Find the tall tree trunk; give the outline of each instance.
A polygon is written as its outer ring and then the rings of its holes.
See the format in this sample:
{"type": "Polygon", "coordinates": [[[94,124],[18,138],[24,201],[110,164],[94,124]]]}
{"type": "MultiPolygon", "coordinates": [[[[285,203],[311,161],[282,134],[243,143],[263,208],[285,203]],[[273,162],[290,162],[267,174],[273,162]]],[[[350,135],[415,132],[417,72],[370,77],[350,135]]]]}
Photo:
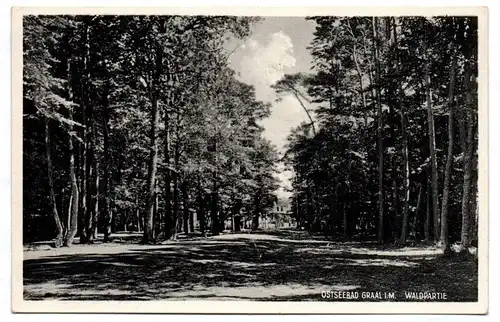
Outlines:
{"type": "MultiPolygon", "coordinates": [[[[90,230],[92,221],[92,217],[94,209],[93,206],[93,196],[95,193],[92,180],[95,175],[95,162],[93,153],[94,146],[94,142],[93,133],[90,135],[88,135],[87,142],[87,148],[88,150],[86,154],[87,155],[85,177],[84,179],[85,183],[85,196],[81,197],[86,199],[86,204],[84,220],[82,230],[82,234],[85,240],[80,240],[80,243],[89,243],[91,238],[88,234],[90,230]]],[[[92,128],[94,126],[89,124],[92,128]]],[[[91,113],[90,110],[89,108],[89,113],[91,113]]]]}
{"type": "Polygon", "coordinates": [[[344,208],[344,236],[350,236],[354,230],[350,228],[350,224],[354,219],[354,213],[352,210],[352,205],[354,201],[352,194],[352,153],[351,155],[352,147],[352,143],[349,139],[348,144],[349,153],[347,158],[348,160],[347,173],[346,184],[347,182],[346,196],[343,201],[345,203],[344,208]]]}
{"type": "MultiPolygon", "coordinates": [[[[188,184],[185,180],[182,185],[182,191],[183,211],[183,228],[185,235],[189,234],[190,231],[189,226],[190,228],[189,222],[190,224],[189,217],[189,212],[190,214],[189,205],[188,184]]],[[[192,229],[191,232],[193,232],[192,229]]]]}
{"type": "MultiPolygon", "coordinates": [[[[69,221],[69,228],[67,231],[64,243],[65,246],[71,246],[78,229],[78,201],[77,203],[79,193],[78,188],[74,164],[74,155],[73,140],[71,135],[69,135],[69,143],[70,165],[70,174],[72,201],[71,217],[69,221]]],[[[72,115],[68,118],[72,121],[72,115]]],[[[72,112],[69,113],[72,114],[72,112]]]]}
{"type": "Polygon", "coordinates": [[[464,171],[463,184],[462,207],[462,218],[461,241],[462,250],[467,250],[470,246],[471,241],[470,238],[470,217],[469,213],[470,207],[469,203],[471,195],[472,162],[474,151],[474,118],[471,111],[473,102],[472,101],[472,88],[473,80],[472,69],[470,65],[466,65],[464,84],[466,91],[466,102],[465,106],[466,126],[467,135],[466,140],[466,150],[464,156],[464,171]]]}
{"type": "Polygon", "coordinates": [[[430,229],[431,215],[432,209],[431,202],[431,188],[430,186],[428,173],[426,171],[426,215],[424,225],[424,237],[426,242],[430,242],[430,229]]]}
{"type": "Polygon", "coordinates": [[[347,237],[348,233],[347,224],[347,214],[345,202],[345,198],[342,202],[342,207],[341,205],[343,217],[343,236],[346,237],[347,237]]]}
{"type": "Polygon", "coordinates": [[[202,190],[201,181],[201,175],[200,173],[198,177],[197,188],[197,203],[198,205],[197,218],[199,221],[199,225],[200,231],[204,237],[205,235],[205,201],[204,194],[202,190]]]}
{"type": "Polygon", "coordinates": [[[92,171],[94,142],[92,137],[94,133],[92,128],[93,116],[93,109],[89,102],[89,96],[90,70],[89,66],[90,54],[90,22],[88,17],[83,20],[84,26],[81,45],[82,49],[82,56],[83,67],[80,84],[82,119],[84,125],[83,134],[83,153],[82,157],[83,165],[83,171],[81,180],[81,206],[79,226],[80,243],[87,243],[89,239],[89,225],[92,221],[91,216],[93,211],[92,202],[92,179],[93,175],[92,171]]]}
{"type": "Polygon", "coordinates": [[[87,242],[89,243],[93,243],[95,236],[95,231],[97,226],[99,209],[99,162],[96,160],[94,160],[94,169],[93,188],[93,192],[91,200],[91,213],[87,220],[86,226],[87,242]]]}
{"type": "Polygon", "coordinates": [[[443,193],[442,202],[441,220],[440,241],[439,243],[445,251],[449,246],[448,233],[448,211],[449,195],[453,157],[454,131],[453,125],[454,119],[454,105],[453,107],[454,95],[455,79],[456,61],[455,54],[450,57],[452,61],[450,75],[448,99],[448,108],[449,112],[448,119],[448,144],[447,159],[445,168],[443,193]]]}
{"type": "Polygon", "coordinates": [[[137,194],[135,197],[135,215],[137,223],[137,232],[139,232],[139,234],[142,230],[142,221],[140,213],[140,209],[139,198],[137,194]]]}
{"type": "Polygon", "coordinates": [[[348,21],[347,19],[349,29],[352,37],[353,43],[353,48],[352,55],[355,65],[359,83],[360,89],[360,94],[362,98],[363,110],[364,119],[365,125],[364,123],[366,130],[368,127],[368,112],[367,108],[366,95],[364,91],[364,89],[363,74],[359,63],[357,51],[358,51],[357,46],[357,41],[350,23],[348,18],[348,21]]]}
{"type": "Polygon", "coordinates": [[[242,206],[242,199],[237,197],[233,197],[233,200],[235,200],[232,212],[232,230],[236,232],[239,232],[241,227],[241,220],[240,222],[241,217],[240,214],[242,206]]]}
{"type": "MultiPolygon", "coordinates": [[[[71,192],[72,204],[71,211],[68,217],[68,222],[66,234],[64,241],[64,245],[68,247],[72,245],[73,241],[78,229],[78,204],[79,194],[78,185],[76,177],[75,166],[75,156],[73,142],[73,127],[70,123],[69,128],[68,142],[69,148],[69,166],[70,174],[71,192]]],[[[73,94],[71,84],[71,67],[70,56],[68,52],[67,65],[67,70],[66,68],[68,82],[67,86],[68,100],[71,101],[73,100],[73,94]]],[[[72,107],[69,108],[68,119],[73,122],[73,111],[72,107]]]]}
{"type": "Polygon", "coordinates": [[[176,171],[173,176],[173,198],[172,221],[173,225],[172,230],[172,234],[171,238],[176,240],[178,231],[180,227],[179,222],[181,218],[179,215],[179,174],[177,170],[179,162],[179,156],[178,147],[179,146],[175,145],[174,150],[174,167],[176,171]]]}
{"type": "Polygon", "coordinates": [[[191,211],[189,211],[189,227],[190,231],[194,233],[195,231],[194,217],[194,213],[191,211]]]}
{"type": "MultiPolygon", "coordinates": [[[[214,169],[212,175],[212,192],[210,200],[211,204],[210,205],[210,210],[211,220],[212,228],[211,226],[212,236],[219,235],[219,221],[218,214],[219,216],[218,201],[218,187],[217,183],[218,179],[217,172],[218,163],[217,152],[217,140],[218,139],[214,138],[213,148],[214,158],[214,169]]],[[[216,129],[217,134],[217,122],[215,125],[216,129]]]]}
{"type": "MultiPolygon", "coordinates": [[[[148,180],[147,178],[148,191],[145,216],[145,223],[142,243],[148,244],[154,242],[153,229],[153,222],[155,198],[156,176],[157,171],[158,155],[157,132],[159,119],[158,98],[160,90],[160,80],[163,69],[163,47],[159,42],[156,47],[155,67],[152,84],[150,91],[151,112],[150,131],[149,135],[150,143],[150,149],[148,167],[148,180]]],[[[165,33],[165,22],[160,18],[159,30],[159,34],[162,35],[165,33]]]]}
{"type": "Polygon", "coordinates": [[[164,217],[165,221],[164,226],[164,231],[165,239],[170,239],[173,235],[174,220],[172,212],[172,207],[171,200],[172,202],[171,183],[170,156],[170,132],[169,128],[170,124],[169,115],[169,111],[165,107],[164,119],[165,127],[164,150],[164,161],[166,169],[165,168],[164,179],[165,185],[164,190],[164,194],[165,212],[164,217]]]}
{"type": "Polygon", "coordinates": [[[214,188],[214,192],[211,195],[211,207],[210,212],[211,216],[211,220],[212,228],[211,226],[212,236],[216,236],[219,235],[219,231],[218,204],[218,195],[215,189],[214,188]]]}
{"type": "Polygon", "coordinates": [[[409,166],[408,138],[406,124],[406,117],[401,104],[401,120],[403,136],[403,147],[402,147],[404,167],[404,195],[403,218],[402,227],[401,240],[400,240],[403,244],[406,242],[408,226],[409,211],[410,189],[410,181],[409,177],[410,173],[409,166]]]}
{"type": "Polygon", "coordinates": [[[416,241],[417,240],[418,240],[419,231],[418,230],[419,221],[418,220],[420,207],[421,203],[423,189],[421,183],[419,183],[418,186],[419,186],[418,193],[416,208],[414,216],[413,229],[413,235],[416,241]]]}
{"type": "Polygon", "coordinates": [[[383,181],[383,168],[384,162],[383,149],[384,151],[383,142],[383,118],[380,93],[380,74],[378,40],[378,20],[377,16],[372,18],[373,35],[374,39],[373,46],[375,69],[375,84],[376,94],[377,116],[378,163],[378,203],[379,207],[378,220],[378,231],[377,236],[379,244],[384,242],[384,204],[383,181]]]}
{"type": "Polygon", "coordinates": [[[48,178],[50,197],[52,208],[53,215],[56,226],[57,232],[55,243],[55,247],[57,248],[61,246],[63,242],[64,229],[62,224],[58,213],[57,206],[54,189],[53,176],[52,160],[51,153],[50,128],[49,127],[49,119],[45,118],[45,138],[46,156],[47,162],[48,178]]]}
{"type": "MultiPolygon", "coordinates": [[[[438,192],[439,194],[438,185],[438,177],[437,168],[436,151],[434,117],[432,107],[431,79],[430,76],[430,63],[427,51],[427,42],[425,38],[423,41],[423,51],[425,56],[424,67],[424,78],[426,97],[426,101],[428,125],[429,147],[431,163],[432,200],[434,241],[438,243],[440,234],[439,219],[439,209],[438,192]]],[[[424,26],[422,20],[422,29],[424,26]]]]}
{"type": "MultiPolygon", "coordinates": [[[[154,220],[153,229],[153,238],[156,239],[159,233],[159,228],[160,220],[159,216],[160,216],[158,209],[159,208],[158,201],[158,192],[159,191],[155,191],[154,202],[154,211],[153,222],[154,220]]],[[[156,190],[156,186],[155,189],[156,190]]]]}
{"type": "MultiPolygon", "coordinates": [[[[402,140],[403,169],[403,190],[404,195],[403,214],[400,241],[403,245],[406,242],[408,229],[409,213],[410,185],[409,153],[408,144],[408,139],[407,118],[405,109],[404,94],[402,86],[403,81],[399,81],[397,87],[397,96],[398,94],[400,120],[401,124],[402,140]]],[[[397,32],[398,18],[394,16],[392,25],[389,20],[389,29],[392,29],[391,45],[396,54],[395,64],[392,69],[399,74],[401,73],[400,68],[400,58],[398,46],[398,34],[397,32]]],[[[395,176],[393,176],[393,180],[396,180],[395,176]]],[[[396,195],[395,201],[398,200],[396,195]]],[[[397,190],[397,183],[396,188],[397,190]]]]}
{"type": "Polygon", "coordinates": [[[470,206],[470,227],[469,238],[472,245],[477,247],[478,243],[478,225],[477,202],[478,184],[477,169],[477,154],[474,154],[473,163],[475,175],[473,175],[472,182],[470,206]]]}
{"type": "Polygon", "coordinates": [[[80,149],[81,149],[80,164],[81,168],[80,173],[80,189],[81,193],[78,202],[80,203],[79,208],[79,227],[80,243],[86,243],[85,222],[85,217],[87,213],[87,187],[88,165],[88,158],[87,154],[88,150],[87,135],[88,128],[87,124],[87,120],[86,105],[82,102],[81,106],[82,112],[82,123],[83,127],[81,132],[83,142],[79,143],[80,149]]]}
{"type": "Polygon", "coordinates": [[[146,244],[153,243],[154,239],[153,232],[153,218],[154,214],[155,192],[156,177],[158,157],[157,144],[157,132],[159,115],[158,110],[158,103],[156,94],[154,92],[151,103],[151,119],[149,139],[150,139],[150,149],[148,167],[148,194],[146,208],[146,212],[144,232],[142,242],[146,244]]]}
{"type": "Polygon", "coordinates": [[[111,232],[110,225],[112,218],[110,211],[110,195],[109,191],[110,171],[110,155],[109,132],[109,110],[108,112],[109,104],[109,80],[105,87],[105,103],[103,107],[103,159],[102,198],[103,205],[102,210],[102,215],[98,217],[103,219],[104,238],[104,242],[108,242],[111,232]]]}
{"type": "MultiPolygon", "coordinates": [[[[81,192],[79,200],[79,220],[78,218],[79,225],[79,229],[80,243],[86,243],[85,220],[87,213],[87,199],[88,201],[87,192],[87,188],[88,180],[87,182],[88,172],[88,157],[87,155],[88,151],[87,140],[87,136],[86,132],[87,130],[87,126],[86,121],[83,121],[84,130],[83,131],[83,143],[81,143],[82,149],[81,161],[82,161],[81,179],[80,190],[81,192]]],[[[87,114],[83,110],[83,117],[85,120],[87,114]]]]}

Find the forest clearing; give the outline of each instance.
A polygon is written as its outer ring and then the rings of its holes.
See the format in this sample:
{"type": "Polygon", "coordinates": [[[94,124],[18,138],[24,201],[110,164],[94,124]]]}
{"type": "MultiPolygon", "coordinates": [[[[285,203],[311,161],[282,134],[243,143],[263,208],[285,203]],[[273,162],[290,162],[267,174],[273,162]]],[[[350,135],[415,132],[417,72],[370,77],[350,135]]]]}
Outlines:
{"type": "Polygon", "coordinates": [[[140,234],[126,233],[117,234],[114,241],[105,245],[76,245],[71,248],[32,250],[25,252],[23,270],[25,283],[24,296],[30,300],[46,299],[61,300],[185,300],[189,299],[287,301],[310,300],[356,300],[347,298],[335,299],[325,297],[325,291],[357,292],[361,295],[357,300],[372,300],[362,297],[364,292],[394,292],[398,300],[405,300],[403,292],[435,292],[446,293],[449,301],[477,301],[477,263],[456,258],[440,259],[441,250],[431,246],[397,248],[377,245],[369,242],[334,242],[296,230],[277,230],[222,235],[211,238],[193,238],[167,242],[161,245],[139,245],[133,241],[140,239],[140,234]]]}

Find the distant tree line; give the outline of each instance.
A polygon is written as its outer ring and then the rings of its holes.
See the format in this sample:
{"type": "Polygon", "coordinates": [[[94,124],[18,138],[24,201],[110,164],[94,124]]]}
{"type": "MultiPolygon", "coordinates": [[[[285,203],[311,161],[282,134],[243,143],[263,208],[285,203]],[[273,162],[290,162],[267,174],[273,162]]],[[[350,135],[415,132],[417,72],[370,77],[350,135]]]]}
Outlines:
{"type": "Polygon", "coordinates": [[[313,58],[311,74],[287,75],[274,86],[278,94],[294,95],[311,118],[295,129],[288,139],[287,163],[294,173],[292,205],[299,224],[312,231],[320,231],[333,236],[376,238],[379,243],[392,242],[403,244],[410,240],[423,240],[437,243],[446,249],[451,242],[459,242],[464,250],[477,242],[478,221],[477,182],[478,101],[477,96],[477,17],[308,17],[317,24],[309,49],[313,58]]]}
{"type": "Polygon", "coordinates": [[[224,46],[229,37],[244,38],[249,34],[250,25],[259,19],[249,17],[195,16],[25,16],[23,22],[23,199],[24,241],[55,238],[56,246],[71,245],[76,236],[83,243],[93,243],[98,232],[104,233],[104,242],[108,241],[114,229],[134,229],[143,231],[142,243],[153,243],[159,240],[176,238],[178,232],[192,233],[196,229],[193,217],[196,212],[200,232],[217,235],[223,228],[223,221],[238,214],[251,218],[257,227],[259,215],[274,203],[277,183],[273,175],[277,158],[275,148],[262,136],[263,128],[257,123],[271,113],[269,105],[256,100],[254,88],[237,80],[234,71],[228,67],[228,53],[224,46]]]}

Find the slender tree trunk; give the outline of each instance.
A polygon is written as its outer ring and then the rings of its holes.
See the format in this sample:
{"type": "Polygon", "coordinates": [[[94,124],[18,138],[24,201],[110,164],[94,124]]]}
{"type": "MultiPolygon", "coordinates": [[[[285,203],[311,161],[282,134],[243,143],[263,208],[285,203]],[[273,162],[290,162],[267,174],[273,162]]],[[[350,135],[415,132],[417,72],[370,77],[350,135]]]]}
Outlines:
{"type": "MultiPolygon", "coordinates": [[[[404,94],[402,86],[402,82],[401,80],[397,86],[397,92],[399,104],[399,113],[401,125],[402,139],[403,171],[403,190],[404,195],[403,208],[403,217],[402,221],[400,241],[402,244],[406,243],[408,229],[409,213],[410,185],[410,178],[408,142],[407,118],[405,109],[404,94]]],[[[398,18],[394,16],[392,24],[388,19],[387,23],[389,34],[392,28],[391,46],[396,54],[395,63],[393,67],[393,72],[401,73],[400,68],[400,59],[398,49],[398,37],[397,30],[398,18]]],[[[397,176],[396,166],[396,162],[393,162],[393,182],[395,195],[394,199],[396,206],[398,201],[398,193],[396,180],[397,176]]],[[[393,129],[392,132],[393,142],[395,142],[395,133],[393,129]]],[[[397,215],[399,207],[395,206],[397,215]]]]}
{"type": "Polygon", "coordinates": [[[189,207],[188,182],[183,182],[182,187],[182,191],[183,211],[183,228],[185,235],[189,234],[190,231],[189,226],[190,228],[189,222],[190,224],[189,217],[189,212],[190,214],[189,207]]]}
{"type": "MultiPolygon", "coordinates": [[[[150,149],[148,167],[148,173],[147,186],[148,191],[145,216],[144,234],[143,235],[142,243],[147,244],[154,242],[153,222],[156,186],[156,179],[158,160],[158,148],[157,137],[159,117],[158,100],[159,100],[158,96],[160,91],[160,81],[163,70],[163,44],[158,42],[155,49],[156,53],[155,60],[155,69],[151,84],[150,92],[151,112],[150,116],[151,118],[149,138],[150,140],[150,149]]],[[[166,32],[165,27],[166,29],[164,18],[159,18],[159,36],[163,35],[166,32]]]]}
{"type": "Polygon", "coordinates": [[[426,242],[430,242],[430,231],[431,213],[432,209],[431,204],[431,190],[429,181],[428,174],[426,174],[426,215],[424,225],[424,237],[426,242]]]}
{"type": "MultiPolygon", "coordinates": [[[[70,172],[70,178],[72,190],[72,197],[73,203],[72,201],[71,219],[69,220],[69,224],[66,236],[64,242],[64,246],[71,246],[78,229],[78,201],[77,203],[79,193],[76,178],[74,163],[74,155],[73,140],[71,135],[69,135],[70,172]]],[[[69,120],[72,120],[72,116],[70,116],[69,120]]]]}
{"type": "MultiPolygon", "coordinates": [[[[477,247],[478,243],[478,225],[477,202],[477,197],[478,189],[477,180],[478,180],[477,175],[473,177],[472,182],[470,206],[470,228],[469,237],[472,245],[477,247]]],[[[474,169],[477,174],[477,164],[473,161],[474,169]]],[[[475,155],[474,159],[477,159],[477,155],[475,155]]]]}
{"type": "MultiPolygon", "coordinates": [[[[438,243],[440,233],[439,218],[438,183],[437,163],[436,156],[435,130],[434,123],[434,117],[432,107],[431,81],[429,68],[430,64],[427,52],[427,43],[425,39],[423,42],[423,49],[426,59],[424,63],[424,76],[426,97],[429,143],[429,147],[431,162],[432,201],[434,234],[434,241],[438,243]]],[[[423,21],[422,26],[423,28],[423,21]]]]}
{"type": "Polygon", "coordinates": [[[49,119],[45,118],[45,141],[46,153],[48,176],[50,198],[52,206],[53,215],[56,226],[57,232],[55,243],[55,247],[57,248],[61,246],[63,242],[64,229],[62,224],[58,213],[57,206],[54,189],[53,176],[52,160],[51,153],[50,128],[49,127],[49,119]]]}
{"type": "MultiPolygon", "coordinates": [[[[71,225],[71,221],[73,205],[73,194],[70,194],[70,196],[68,202],[68,208],[66,220],[66,227],[63,243],[64,246],[64,241],[69,230],[71,225]]],[[[70,189],[71,187],[71,181],[70,183],[70,189]]]]}
{"type": "Polygon", "coordinates": [[[388,158],[391,159],[392,169],[391,168],[392,183],[392,203],[393,207],[392,212],[386,213],[385,220],[386,229],[384,233],[386,240],[391,240],[395,242],[399,239],[400,235],[399,235],[401,228],[397,225],[403,221],[399,217],[399,211],[400,207],[398,186],[397,179],[397,168],[396,155],[394,154],[388,158]]]}
{"type": "Polygon", "coordinates": [[[92,170],[93,158],[93,151],[94,147],[93,136],[93,121],[93,109],[89,102],[89,95],[90,71],[89,67],[90,51],[90,21],[86,17],[83,21],[85,27],[83,31],[82,40],[82,56],[83,67],[80,85],[82,116],[82,121],[84,125],[83,134],[83,168],[81,190],[81,206],[79,226],[80,243],[88,243],[90,238],[89,234],[89,225],[92,221],[91,216],[93,211],[92,202],[92,179],[93,175],[92,170]]]}
{"type": "MultiPolygon", "coordinates": [[[[212,173],[212,191],[210,201],[210,212],[211,220],[212,228],[211,226],[212,236],[219,235],[219,224],[218,193],[218,188],[217,183],[218,179],[217,172],[218,163],[217,150],[217,139],[215,136],[213,147],[214,165],[214,169],[212,173]]],[[[216,134],[217,132],[217,123],[216,121],[215,126],[216,134]]]]}
{"type": "Polygon", "coordinates": [[[170,117],[168,110],[166,106],[164,113],[165,132],[164,143],[164,162],[165,166],[164,179],[165,184],[164,191],[164,201],[165,205],[164,216],[164,235],[165,239],[171,239],[173,235],[174,220],[172,210],[172,196],[171,187],[172,177],[170,167],[170,127],[170,117]]]}
{"type": "MultiPolygon", "coordinates": [[[[180,203],[179,196],[179,173],[175,172],[173,176],[173,211],[172,209],[173,216],[172,223],[173,221],[172,234],[172,239],[176,239],[180,228],[179,222],[181,218],[179,215],[179,201],[180,203]]],[[[177,144],[174,148],[174,167],[176,171],[178,169],[179,159],[178,147],[177,144]]]]}
{"type": "Polygon", "coordinates": [[[364,120],[366,129],[368,126],[367,112],[368,112],[367,108],[366,95],[364,91],[363,74],[358,60],[357,53],[357,48],[356,41],[354,38],[354,33],[353,36],[353,59],[355,63],[359,83],[360,87],[360,93],[362,98],[363,108],[364,120]]]}
{"type": "MultiPolygon", "coordinates": [[[[68,146],[69,144],[69,164],[70,176],[72,204],[71,211],[68,217],[68,222],[66,234],[64,241],[64,245],[68,247],[72,245],[73,241],[78,229],[78,204],[79,194],[78,185],[76,177],[75,164],[75,159],[72,133],[73,131],[73,126],[69,124],[68,146]]],[[[71,101],[73,100],[73,94],[71,86],[71,64],[68,52],[67,65],[67,74],[68,84],[67,86],[68,100],[71,101]]],[[[72,107],[69,110],[68,120],[73,121],[73,112],[72,107]]]]}
{"type": "MultiPolygon", "coordinates": [[[[83,133],[83,143],[81,143],[82,147],[82,154],[81,158],[82,162],[81,181],[80,189],[81,189],[80,199],[79,216],[78,223],[79,221],[79,227],[80,243],[86,243],[86,238],[87,238],[85,230],[85,218],[87,214],[87,199],[88,201],[87,192],[87,183],[88,171],[88,158],[87,154],[88,150],[87,144],[87,134],[86,136],[87,126],[86,121],[83,121],[84,128],[83,133]]],[[[83,111],[84,118],[86,118],[85,113],[83,111]]]]}
{"type": "Polygon", "coordinates": [[[441,247],[446,250],[449,246],[448,233],[448,211],[449,195],[453,157],[454,133],[453,123],[454,121],[454,105],[453,107],[455,81],[456,59],[453,54],[451,58],[452,62],[450,73],[448,100],[448,108],[449,112],[448,119],[448,144],[447,159],[445,169],[442,203],[441,220],[440,242],[441,247]]]}
{"type": "Polygon", "coordinates": [[[422,196],[423,188],[422,189],[422,184],[419,183],[418,195],[417,200],[416,210],[415,210],[413,226],[413,235],[416,241],[417,240],[418,240],[417,236],[419,235],[418,227],[419,223],[418,219],[420,208],[422,196]]]}
{"type": "Polygon", "coordinates": [[[142,230],[142,225],[140,211],[139,198],[137,194],[135,197],[135,215],[137,223],[137,232],[139,232],[139,234],[142,230]]]}
{"type": "Polygon", "coordinates": [[[406,243],[408,227],[409,213],[410,186],[409,173],[409,166],[408,147],[407,138],[406,127],[404,119],[405,117],[403,113],[402,117],[403,135],[403,142],[404,176],[404,199],[403,214],[402,229],[401,238],[400,240],[402,244],[406,243]]]}
{"type": "Polygon", "coordinates": [[[342,203],[343,222],[343,236],[346,237],[347,237],[348,233],[347,224],[347,213],[345,203],[345,199],[342,203]]]}
{"type": "Polygon", "coordinates": [[[383,150],[384,150],[383,143],[383,118],[380,94],[380,74],[378,40],[378,18],[374,16],[372,22],[374,42],[373,48],[375,65],[375,81],[377,113],[377,120],[378,156],[378,203],[379,207],[378,222],[378,243],[384,243],[384,204],[383,181],[383,167],[384,163],[383,150]]]}
{"type": "Polygon", "coordinates": [[[201,175],[200,173],[198,177],[197,188],[197,203],[198,205],[197,218],[199,222],[200,231],[204,237],[205,235],[205,204],[204,197],[201,184],[201,175]]]}
{"type": "Polygon", "coordinates": [[[87,220],[86,227],[87,243],[93,243],[95,236],[95,230],[97,226],[97,220],[99,209],[99,162],[96,160],[94,160],[94,171],[93,190],[93,194],[91,200],[91,213],[87,220]]]}
{"type": "Polygon", "coordinates": [[[158,153],[157,148],[157,132],[159,115],[158,114],[158,104],[155,92],[152,99],[150,133],[149,137],[150,141],[150,149],[148,167],[148,194],[146,208],[146,212],[144,232],[142,242],[146,244],[153,243],[154,239],[153,232],[153,218],[154,214],[155,192],[158,153]]]}
{"type": "Polygon", "coordinates": [[[215,182],[214,183],[214,191],[211,195],[211,207],[210,211],[212,224],[211,231],[212,229],[212,236],[216,236],[219,235],[219,231],[218,204],[218,195],[216,191],[215,182]]]}
{"type": "MultiPolygon", "coordinates": [[[[154,202],[154,215],[153,217],[154,223],[152,227],[153,227],[153,239],[155,240],[157,237],[159,233],[159,225],[160,221],[158,208],[158,193],[159,192],[155,191],[154,202]]],[[[156,191],[156,186],[155,189],[156,191]]]]}
{"type": "Polygon", "coordinates": [[[401,118],[403,137],[403,151],[404,173],[404,196],[403,217],[401,241],[404,244],[406,241],[408,226],[409,211],[410,189],[410,181],[409,176],[410,172],[409,167],[409,163],[408,142],[406,124],[406,116],[402,109],[401,114],[401,118]]]}
{"type": "Polygon", "coordinates": [[[300,97],[306,98],[298,92],[295,88],[290,88],[290,90],[293,94],[305,112],[307,116],[309,119],[313,134],[314,135],[316,135],[316,132],[315,123],[309,111],[304,104],[301,98],[300,97]]]}
{"type": "Polygon", "coordinates": [[[88,149],[87,155],[86,166],[87,168],[85,172],[86,177],[84,178],[85,184],[85,193],[84,197],[86,200],[86,206],[85,213],[82,230],[82,234],[85,240],[80,240],[80,243],[89,243],[91,238],[88,234],[90,230],[93,219],[92,218],[94,209],[93,205],[93,201],[95,193],[93,185],[92,180],[95,175],[95,162],[93,152],[94,146],[94,142],[93,134],[88,135],[87,145],[88,149]]]}
{"type": "Polygon", "coordinates": [[[109,113],[108,109],[109,101],[109,84],[107,81],[105,89],[105,103],[103,107],[103,159],[102,198],[103,204],[101,217],[103,221],[104,235],[104,242],[108,242],[110,236],[111,230],[109,226],[112,220],[112,216],[110,210],[110,196],[109,192],[110,170],[110,155],[109,132],[109,113]]]}
{"type": "Polygon", "coordinates": [[[466,150],[464,156],[464,171],[463,184],[462,207],[462,219],[461,242],[462,250],[467,250],[470,246],[471,242],[469,232],[470,234],[470,217],[469,213],[470,207],[469,203],[471,195],[472,162],[474,151],[474,120],[471,109],[472,109],[472,85],[471,76],[474,81],[471,68],[468,64],[465,71],[465,79],[464,84],[466,91],[466,104],[464,113],[465,113],[467,123],[466,126],[467,135],[466,140],[466,150]]]}
{"type": "Polygon", "coordinates": [[[194,215],[193,211],[189,210],[189,230],[194,233],[195,232],[194,215]]]}
{"type": "Polygon", "coordinates": [[[82,123],[83,127],[82,131],[82,138],[83,142],[80,143],[81,149],[81,161],[80,182],[81,180],[80,188],[81,194],[78,202],[80,203],[79,210],[79,227],[80,243],[86,243],[85,224],[85,217],[87,213],[87,194],[88,158],[87,154],[88,150],[87,135],[88,128],[87,121],[86,104],[81,104],[82,114],[82,123]]]}

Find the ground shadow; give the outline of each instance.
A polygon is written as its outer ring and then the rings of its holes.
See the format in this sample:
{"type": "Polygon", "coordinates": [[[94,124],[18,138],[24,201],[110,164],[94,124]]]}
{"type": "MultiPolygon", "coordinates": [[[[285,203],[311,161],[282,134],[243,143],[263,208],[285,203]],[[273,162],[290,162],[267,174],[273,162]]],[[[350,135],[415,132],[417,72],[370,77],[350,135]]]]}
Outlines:
{"type": "Polygon", "coordinates": [[[322,298],[322,291],[399,292],[397,298],[388,300],[404,301],[403,292],[446,292],[450,301],[477,301],[477,264],[471,261],[460,261],[406,253],[377,253],[377,247],[370,243],[363,244],[335,243],[308,238],[301,232],[288,230],[283,232],[258,232],[253,234],[197,240],[180,241],[155,246],[127,245],[123,252],[107,254],[71,254],[51,255],[25,260],[23,266],[25,299],[94,300],[202,299],[293,300],[332,300],[322,298]]]}

